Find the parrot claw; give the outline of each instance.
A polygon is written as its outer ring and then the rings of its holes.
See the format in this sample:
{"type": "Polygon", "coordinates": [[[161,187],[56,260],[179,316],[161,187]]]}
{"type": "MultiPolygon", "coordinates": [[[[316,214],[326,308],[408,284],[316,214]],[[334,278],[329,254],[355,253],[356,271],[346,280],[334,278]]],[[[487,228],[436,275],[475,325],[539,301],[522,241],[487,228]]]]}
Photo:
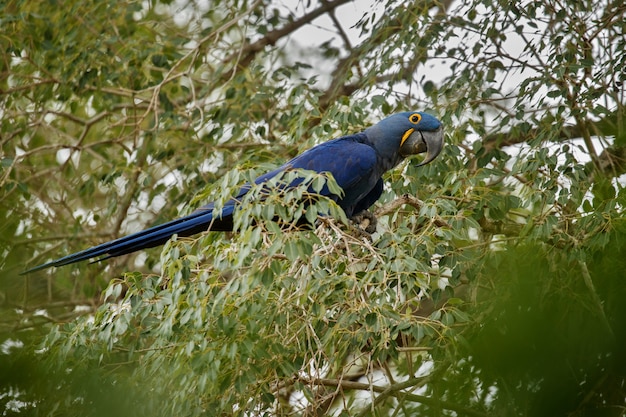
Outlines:
{"type": "Polygon", "coordinates": [[[357,214],[352,216],[351,219],[359,228],[370,234],[375,233],[377,226],[377,219],[374,214],[367,210],[363,210],[357,214]]]}

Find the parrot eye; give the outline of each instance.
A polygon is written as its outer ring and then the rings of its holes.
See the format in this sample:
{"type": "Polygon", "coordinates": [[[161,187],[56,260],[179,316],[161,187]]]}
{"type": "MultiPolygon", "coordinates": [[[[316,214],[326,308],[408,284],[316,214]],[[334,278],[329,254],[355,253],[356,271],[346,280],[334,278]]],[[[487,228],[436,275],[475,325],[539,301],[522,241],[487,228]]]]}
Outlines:
{"type": "Polygon", "coordinates": [[[417,114],[419,113],[415,113],[410,116],[409,117],[409,121],[414,124],[418,124],[419,123],[421,119],[421,115],[417,114]]]}

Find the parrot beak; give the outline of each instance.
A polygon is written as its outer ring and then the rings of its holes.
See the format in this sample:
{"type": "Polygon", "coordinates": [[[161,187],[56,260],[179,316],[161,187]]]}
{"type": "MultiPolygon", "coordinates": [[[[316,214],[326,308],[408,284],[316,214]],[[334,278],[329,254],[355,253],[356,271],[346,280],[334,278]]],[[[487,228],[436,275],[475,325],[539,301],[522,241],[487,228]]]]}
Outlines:
{"type": "Polygon", "coordinates": [[[443,129],[440,127],[439,129],[432,131],[414,131],[400,147],[399,154],[404,157],[426,152],[426,155],[423,161],[416,166],[426,165],[437,157],[440,153],[443,147],[443,129]]]}

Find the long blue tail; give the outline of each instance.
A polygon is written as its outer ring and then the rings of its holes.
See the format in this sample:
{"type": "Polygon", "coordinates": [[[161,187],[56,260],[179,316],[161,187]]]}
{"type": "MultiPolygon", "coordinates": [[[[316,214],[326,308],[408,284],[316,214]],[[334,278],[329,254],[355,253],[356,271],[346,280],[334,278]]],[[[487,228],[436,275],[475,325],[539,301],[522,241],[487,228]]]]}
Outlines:
{"type": "Polygon", "coordinates": [[[203,207],[187,216],[105,243],[96,246],[37,266],[22,272],[21,275],[53,267],[58,267],[93,258],[104,256],[97,261],[127,254],[140,250],[161,245],[168,241],[175,234],[184,237],[209,230],[216,231],[231,231],[233,226],[232,214],[235,206],[227,203],[218,219],[213,217],[213,203],[203,207]]]}

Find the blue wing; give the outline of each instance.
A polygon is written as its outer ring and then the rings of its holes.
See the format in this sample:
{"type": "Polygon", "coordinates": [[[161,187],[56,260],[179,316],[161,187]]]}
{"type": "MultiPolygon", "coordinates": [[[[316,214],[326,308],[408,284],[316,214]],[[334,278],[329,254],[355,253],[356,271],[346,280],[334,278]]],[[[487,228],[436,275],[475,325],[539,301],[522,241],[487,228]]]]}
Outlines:
{"type": "MultiPolygon", "coordinates": [[[[382,173],[377,171],[377,157],[376,152],[372,147],[361,142],[361,135],[353,135],[330,141],[319,145],[305,152],[279,168],[281,171],[290,167],[312,170],[318,172],[328,172],[332,174],[336,182],[344,190],[344,195],[337,201],[340,207],[345,211],[347,216],[351,217],[354,213],[358,203],[374,188],[382,173]]],[[[321,193],[328,195],[327,189],[321,193]]]]}

